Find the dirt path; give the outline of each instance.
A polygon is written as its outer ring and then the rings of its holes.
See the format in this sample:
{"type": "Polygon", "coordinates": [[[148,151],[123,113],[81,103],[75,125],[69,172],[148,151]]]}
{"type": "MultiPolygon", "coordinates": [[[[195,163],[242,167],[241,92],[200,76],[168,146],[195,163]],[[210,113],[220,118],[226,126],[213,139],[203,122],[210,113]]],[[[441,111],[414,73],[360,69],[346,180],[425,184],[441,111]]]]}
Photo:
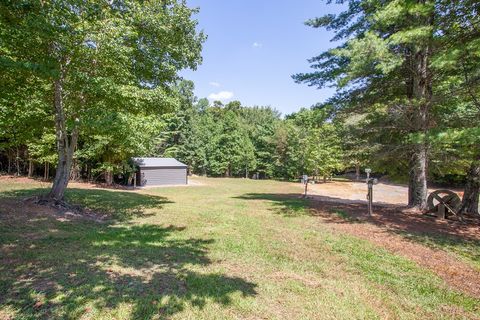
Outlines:
{"type": "MultiPolygon", "coordinates": [[[[340,203],[366,203],[367,186],[365,182],[361,181],[357,182],[346,181],[344,182],[334,181],[331,182],[309,185],[308,190],[308,194],[319,196],[324,201],[328,201],[340,203]]],[[[373,195],[374,203],[378,205],[407,205],[408,197],[408,188],[405,186],[394,184],[379,183],[373,186],[373,195]]],[[[434,190],[429,190],[430,192],[434,190]]]]}
{"type": "Polygon", "coordinates": [[[321,218],[323,224],[328,226],[332,231],[346,233],[367,240],[396,254],[402,255],[431,270],[443,279],[450,286],[465,293],[476,297],[480,296],[480,271],[460,260],[452,254],[442,250],[432,248],[417,242],[407,239],[402,233],[414,235],[430,235],[452,237],[463,240],[480,241],[480,225],[468,225],[457,222],[434,219],[415,212],[410,212],[398,206],[382,207],[376,206],[374,216],[365,218],[361,213],[365,211],[364,205],[354,204],[337,204],[314,199],[311,201],[313,213],[321,218]],[[341,210],[348,213],[354,219],[351,221],[332,215],[333,210],[341,210]]]}

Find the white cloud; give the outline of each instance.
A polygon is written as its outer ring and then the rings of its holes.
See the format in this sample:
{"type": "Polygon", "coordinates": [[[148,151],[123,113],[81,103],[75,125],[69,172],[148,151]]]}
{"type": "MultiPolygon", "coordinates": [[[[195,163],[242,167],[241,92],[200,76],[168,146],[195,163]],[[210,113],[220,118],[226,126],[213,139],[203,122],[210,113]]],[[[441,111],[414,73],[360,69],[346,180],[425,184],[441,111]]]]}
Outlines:
{"type": "Polygon", "coordinates": [[[220,83],[212,81],[213,82],[209,82],[210,85],[215,87],[219,87],[222,85],[220,83]]]}
{"type": "Polygon", "coordinates": [[[211,93],[208,97],[209,99],[214,101],[217,100],[223,101],[231,99],[234,95],[234,93],[229,91],[221,91],[217,93],[211,93]]]}
{"type": "Polygon", "coordinates": [[[254,42],[252,45],[252,47],[257,48],[259,48],[263,46],[263,44],[259,42],[254,42]]]}

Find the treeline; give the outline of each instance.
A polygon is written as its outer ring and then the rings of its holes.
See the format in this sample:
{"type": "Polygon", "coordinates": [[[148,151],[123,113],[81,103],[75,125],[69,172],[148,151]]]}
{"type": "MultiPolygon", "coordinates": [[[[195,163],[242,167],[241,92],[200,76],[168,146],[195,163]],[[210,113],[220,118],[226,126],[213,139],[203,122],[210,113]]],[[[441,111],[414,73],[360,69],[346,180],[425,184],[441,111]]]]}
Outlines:
{"type": "Polygon", "coordinates": [[[480,3],[475,0],[450,1],[444,0],[390,1],[344,0],[346,10],[338,15],[325,15],[308,21],[307,25],[333,31],[336,47],[311,58],[312,72],[294,75],[297,82],[319,87],[334,86],[337,90],[335,96],[325,103],[282,118],[274,109],[263,107],[245,108],[238,102],[208,104],[205,99],[195,100],[192,82],[179,80],[178,71],[187,68],[194,69],[201,61],[201,48],[206,36],[196,30],[195,11],[179,0],[143,2],[132,0],[121,0],[112,2],[46,1],[0,1],[0,171],[55,177],[49,200],[61,200],[68,181],[74,179],[127,183],[133,169],[129,159],[133,156],[172,156],[188,164],[192,173],[220,176],[240,176],[293,179],[304,173],[323,178],[340,171],[370,167],[376,172],[405,180],[409,186],[409,205],[422,209],[426,207],[427,183],[453,177],[465,186],[462,211],[478,212],[480,180],[480,3]]]}
{"type": "MultiPolygon", "coordinates": [[[[105,109],[93,127],[83,127],[74,154],[70,179],[119,184],[129,184],[135,169],[130,159],[137,156],[173,157],[187,164],[191,174],[224,177],[243,177],[265,179],[271,178],[292,180],[306,174],[318,180],[326,180],[334,174],[349,172],[358,178],[366,167],[371,167],[377,175],[388,175],[391,179],[408,182],[408,162],[403,154],[406,149],[399,140],[393,148],[373,134],[379,130],[369,123],[371,116],[348,112],[341,112],[331,103],[320,104],[282,117],[280,113],[272,107],[244,106],[237,100],[224,104],[217,100],[211,105],[207,99],[197,99],[194,95],[194,82],[182,80],[172,87],[172,94],[178,101],[169,111],[162,114],[128,114],[105,109]]],[[[50,179],[54,176],[58,159],[53,121],[53,115],[46,112],[39,118],[36,112],[23,114],[10,133],[5,125],[0,145],[0,171],[12,174],[34,176],[50,179]]],[[[449,142],[444,135],[443,140],[431,145],[429,181],[437,183],[462,184],[466,181],[470,160],[470,153],[454,153],[453,145],[444,151],[449,142]]]]}
{"type": "MultiPolygon", "coordinates": [[[[306,173],[323,179],[345,167],[338,126],[328,121],[328,113],[323,109],[302,110],[283,119],[278,111],[270,107],[246,107],[236,100],[225,105],[216,100],[211,106],[206,98],[198,100],[193,93],[193,82],[180,80],[173,88],[173,93],[178,100],[172,110],[161,115],[129,114],[105,109],[93,127],[83,126],[79,136],[73,158],[70,179],[114,183],[128,183],[134,168],[130,158],[137,156],[174,157],[187,164],[191,173],[211,176],[295,179],[306,173]]],[[[40,115],[36,112],[24,114],[10,131],[4,130],[0,142],[0,167],[2,171],[19,175],[38,176],[48,179],[54,175],[58,158],[55,135],[53,128],[53,114],[48,114],[48,108],[40,115]]]]}
{"type": "Polygon", "coordinates": [[[327,122],[328,113],[320,109],[304,110],[282,119],[279,112],[270,107],[243,107],[239,101],[233,101],[226,104],[216,101],[210,106],[207,99],[201,99],[197,102],[193,96],[192,89],[193,84],[185,81],[182,85],[184,98],[179,109],[162,117],[165,129],[158,155],[175,157],[188,165],[192,173],[213,176],[295,179],[304,174],[329,177],[333,172],[344,169],[341,145],[335,125],[327,122]]]}

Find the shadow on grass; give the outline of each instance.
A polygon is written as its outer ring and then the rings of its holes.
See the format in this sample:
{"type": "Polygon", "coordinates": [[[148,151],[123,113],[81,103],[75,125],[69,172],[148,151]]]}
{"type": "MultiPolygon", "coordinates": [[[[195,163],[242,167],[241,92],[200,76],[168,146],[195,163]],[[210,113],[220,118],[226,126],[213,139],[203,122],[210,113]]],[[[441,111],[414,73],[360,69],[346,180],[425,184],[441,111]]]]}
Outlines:
{"type": "MultiPolygon", "coordinates": [[[[21,225],[15,224],[1,231],[7,234],[0,239],[0,310],[15,310],[13,318],[32,319],[77,319],[83,317],[91,318],[110,311],[112,317],[134,319],[167,318],[189,307],[203,308],[207,303],[230,304],[234,298],[256,295],[256,285],[240,278],[214,273],[196,272],[192,270],[195,266],[205,266],[211,263],[207,255],[209,246],[214,241],[210,239],[193,239],[185,236],[183,227],[150,225],[123,226],[103,225],[87,222],[61,222],[48,217],[28,224],[27,233],[21,225]]],[[[0,214],[0,220],[6,215],[0,214]]]]}
{"type": "Polygon", "coordinates": [[[309,211],[308,200],[300,197],[298,194],[280,194],[258,193],[248,193],[243,195],[235,197],[233,197],[237,199],[250,200],[268,200],[273,204],[271,209],[274,213],[279,214],[286,216],[298,216],[302,215],[311,214],[309,211]]]}
{"type": "Polygon", "coordinates": [[[235,198],[249,200],[266,200],[271,202],[273,212],[288,217],[307,215],[321,217],[324,223],[346,223],[350,224],[357,223],[369,223],[384,229],[388,232],[398,234],[409,240],[427,245],[431,247],[454,252],[468,259],[480,269],[480,226],[464,224],[460,222],[450,221],[443,221],[426,216],[419,213],[408,213],[401,211],[406,207],[395,205],[374,205],[374,215],[370,217],[366,214],[367,208],[364,203],[347,199],[318,196],[313,195],[306,199],[300,198],[298,194],[249,193],[235,198]]]}
{"type": "MultiPolygon", "coordinates": [[[[341,208],[333,207],[325,211],[319,211],[313,204],[312,197],[304,198],[297,194],[280,194],[258,193],[249,193],[235,198],[239,199],[250,200],[267,200],[271,202],[272,206],[271,210],[275,213],[288,217],[303,216],[307,215],[314,216],[321,216],[325,219],[329,219],[333,222],[339,223],[348,222],[352,223],[360,221],[357,218],[352,216],[341,208]]],[[[351,205],[360,208],[361,204],[356,203],[351,205]]]]}
{"type": "MultiPolygon", "coordinates": [[[[90,189],[68,188],[65,194],[66,201],[72,204],[76,204],[96,212],[110,215],[114,220],[125,220],[137,216],[143,216],[147,215],[146,210],[156,208],[161,209],[164,205],[172,202],[164,197],[125,191],[117,191],[90,189]]],[[[2,197],[26,197],[44,194],[47,190],[40,188],[15,190],[2,193],[2,197]]]]}

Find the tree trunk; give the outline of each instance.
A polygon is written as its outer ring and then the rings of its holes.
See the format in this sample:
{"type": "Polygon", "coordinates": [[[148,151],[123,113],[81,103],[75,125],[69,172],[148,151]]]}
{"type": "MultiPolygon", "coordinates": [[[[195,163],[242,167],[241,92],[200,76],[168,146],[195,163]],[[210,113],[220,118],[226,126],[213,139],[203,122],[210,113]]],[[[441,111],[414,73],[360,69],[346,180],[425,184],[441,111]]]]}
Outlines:
{"type": "Polygon", "coordinates": [[[11,173],[11,170],[12,164],[10,152],[9,151],[7,155],[8,163],[8,167],[7,172],[10,176],[11,173]]]}
{"type": "Polygon", "coordinates": [[[464,191],[460,213],[467,212],[475,214],[479,214],[479,205],[480,183],[480,155],[472,162],[467,174],[466,183],[464,191]]]}
{"type": "Polygon", "coordinates": [[[226,174],[226,177],[230,177],[231,173],[231,166],[229,162],[226,172],[225,176],[226,174]]]}
{"type": "Polygon", "coordinates": [[[87,164],[85,165],[85,169],[87,176],[87,181],[92,182],[92,174],[90,166],[87,164]]]}
{"type": "Polygon", "coordinates": [[[428,122],[428,117],[431,100],[431,81],[428,74],[425,55],[421,54],[417,54],[417,69],[418,75],[414,77],[413,86],[413,98],[412,102],[413,110],[412,119],[415,127],[412,138],[418,140],[413,142],[410,161],[409,176],[409,197],[408,205],[412,207],[416,207],[421,210],[426,209],[427,205],[426,201],[427,195],[427,180],[428,146],[427,142],[428,122]]]}
{"type": "Polygon", "coordinates": [[[16,151],[16,156],[15,160],[16,170],[16,175],[19,176],[21,175],[20,164],[20,158],[19,149],[17,146],[16,151]]]}
{"type": "Polygon", "coordinates": [[[74,181],[78,181],[80,178],[80,169],[77,161],[75,160],[73,160],[72,163],[72,167],[70,176],[70,180],[74,181]]]}
{"type": "Polygon", "coordinates": [[[113,172],[109,170],[105,170],[104,175],[105,181],[108,186],[114,185],[113,184],[113,172]]]}
{"type": "Polygon", "coordinates": [[[49,163],[47,162],[45,162],[44,167],[44,180],[47,181],[49,177],[49,163]]]}
{"type": "Polygon", "coordinates": [[[57,145],[58,161],[56,172],[51,191],[47,196],[48,199],[53,200],[63,200],[65,191],[69,180],[72,163],[73,154],[76,147],[78,136],[78,128],[76,124],[69,139],[67,132],[63,103],[63,84],[64,70],[62,70],[61,75],[54,83],[54,96],[55,118],[55,124],[57,145]]]}
{"type": "Polygon", "coordinates": [[[28,176],[29,177],[31,178],[33,175],[34,165],[32,160],[29,160],[28,176]]]}
{"type": "Polygon", "coordinates": [[[355,163],[355,177],[357,181],[360,180],[360,165],[359,163],[355,163]]]}
{"type": "Polygon", "coordinates": [[[427,151],[425,147],[419,146],[412,156],[410,163],[409,181],[408,196],[408,205],[412,207],[416,207],[422,210],[427,207],[427,166],[427,151]]]}
{"type": "MultiPolygon", "coordinates": [[[[411,121],[413,126],[413,134],[412,139],[415,139],[412,146],[409,173],[409,197],[408,202],[409,206],[424,210],[427,206],[426,200],[427,196],[427,178],[428,148],[427,135],[429,128],[429,114],[432,98],[432,75],[429,66],[429,61],[431,53],[431,43],[426,42],[422,48],[411,50],[412,58],[411,63],[412,71],[412,75],[410,83],[409,94],[410,102],[412,109],[411,121]]],[[[433,15],[426,20],[424,25],[433,25],[433,15]]],[[[421,17],[416,17],[416,19],[421,19],[421,17]]]]}

